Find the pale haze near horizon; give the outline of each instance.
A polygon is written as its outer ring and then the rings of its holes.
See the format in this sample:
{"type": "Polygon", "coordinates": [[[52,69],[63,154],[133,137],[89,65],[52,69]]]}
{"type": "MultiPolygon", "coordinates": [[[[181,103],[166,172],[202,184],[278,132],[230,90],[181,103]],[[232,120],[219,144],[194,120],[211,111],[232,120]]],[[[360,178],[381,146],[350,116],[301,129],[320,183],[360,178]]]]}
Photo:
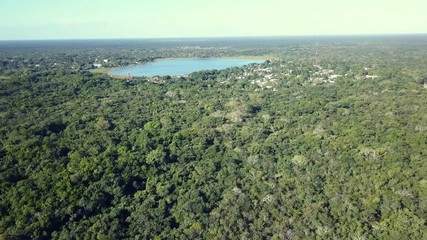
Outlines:
{"type": "Polygon", "coordinates": [[[427,0],[364,0],[354,1],[332,0],[298,0],[294,1],[276,0],[208,0],[204,1],[188,0],[77,0],[70,1],[62,0],[0,0],[0,40],[59,39],[92,39],[115,38],[170,38],[193,37],[264,36],[332,35],[375,34],[400,34],[427,33],[427,0]]]}

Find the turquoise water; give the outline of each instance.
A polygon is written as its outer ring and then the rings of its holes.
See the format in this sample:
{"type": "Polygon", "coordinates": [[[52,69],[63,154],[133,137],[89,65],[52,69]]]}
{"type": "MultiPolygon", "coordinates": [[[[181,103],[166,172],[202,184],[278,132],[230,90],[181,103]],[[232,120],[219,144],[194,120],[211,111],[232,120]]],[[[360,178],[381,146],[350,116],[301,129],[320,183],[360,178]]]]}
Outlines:
{"type": "Polygon", "coordinates": [[[224,69],[232,67],[238,67],[252,63],[261,63],[265,61],[263,60],[237,59],[231,59],[213,58],[211,59],[176,59],[160,60],[150,63],[142,64],[123,68],[111,71],[108,73],[115,75],[128,75],[129,73],[133,76],[163,76],[167,75],[174,76],[186,75],[192,72],[203,70],[224,69]]]}

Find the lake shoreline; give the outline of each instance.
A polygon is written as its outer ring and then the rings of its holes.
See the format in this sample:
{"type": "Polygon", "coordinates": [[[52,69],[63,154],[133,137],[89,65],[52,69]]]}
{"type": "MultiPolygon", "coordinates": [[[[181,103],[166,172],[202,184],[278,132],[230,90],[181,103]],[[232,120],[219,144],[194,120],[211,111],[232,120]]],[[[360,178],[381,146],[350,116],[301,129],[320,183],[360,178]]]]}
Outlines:
{"type": "MultiPolygon", "coordinates": [[[[181,59],[190,60],[200,60],[215,59],[219,60],[223,59],[228,60],[226,59],[248,60],[264,60],[264,61],[277,59],[279,58],[271,55],[263,55],[261,56],[235,56],[217,57],[199,58],[201,57],[181,58],[158,58],[153,60],[153,61],[135,64],[132,64],[124,67],[120,67],[108,68],[108,70],[102,71],[102,70],[98,72],[102,73],[105,73],[111,77],[119,79],[123,79],[128,77],[128,74],[119,74],[111,73],[111,72],[116,70],[134,67],[136,66],[152,64],[157,62],[171,60],[183,60],[181,59]]],[[[138,77],[151,77],[149,76],[135,76],[138,77]]]]}

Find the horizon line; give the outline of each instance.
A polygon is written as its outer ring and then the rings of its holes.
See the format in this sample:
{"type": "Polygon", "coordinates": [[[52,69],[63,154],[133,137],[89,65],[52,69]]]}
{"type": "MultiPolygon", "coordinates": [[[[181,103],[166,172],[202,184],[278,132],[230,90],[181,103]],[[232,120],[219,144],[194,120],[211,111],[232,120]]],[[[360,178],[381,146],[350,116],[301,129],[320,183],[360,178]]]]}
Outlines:
{"type": "Polygon", "coordinates": [[[423,33],[396,33],[364,34],[322,34],[316,35],[312,34],[302,35],[260,35],[224,36],[219,36],[181,37],[131,37],[93,38],[56,38],[46,39],[42,38],[38,39],[0,39],[0,42],[23,41],[74,41],[97,40],[172,40],[183,39],[181,40],[190,39],[220,39],[257,38],[286,38],[309,37],[357,37],[380,36],[402,36],[427,35],[427,32],[423,33]]]}

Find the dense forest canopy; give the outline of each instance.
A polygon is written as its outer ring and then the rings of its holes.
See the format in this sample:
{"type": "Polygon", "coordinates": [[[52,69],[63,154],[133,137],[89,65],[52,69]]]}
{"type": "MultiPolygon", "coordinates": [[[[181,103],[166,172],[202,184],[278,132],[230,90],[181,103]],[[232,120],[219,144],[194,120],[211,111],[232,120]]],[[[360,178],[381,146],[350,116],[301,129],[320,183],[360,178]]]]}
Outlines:
{"type": "Polygon", "coordinates": [[[0,42],[0,238],[9,239],[254,239],[422,239],[426,237],[427,193],[427,36],[372,36],[368,37],[185,40],[150,42],[139,41],[47,42],[0,42]],[[94,62],[102,61],[105,67],[116,67],[168,57],[201,57],[254,56],[270,55],[272,60],[239,68],[200,71],[184,76],[159,76],[155,81],[151,78],[115,79],[101,72],[92,71],[94,62]]]}

